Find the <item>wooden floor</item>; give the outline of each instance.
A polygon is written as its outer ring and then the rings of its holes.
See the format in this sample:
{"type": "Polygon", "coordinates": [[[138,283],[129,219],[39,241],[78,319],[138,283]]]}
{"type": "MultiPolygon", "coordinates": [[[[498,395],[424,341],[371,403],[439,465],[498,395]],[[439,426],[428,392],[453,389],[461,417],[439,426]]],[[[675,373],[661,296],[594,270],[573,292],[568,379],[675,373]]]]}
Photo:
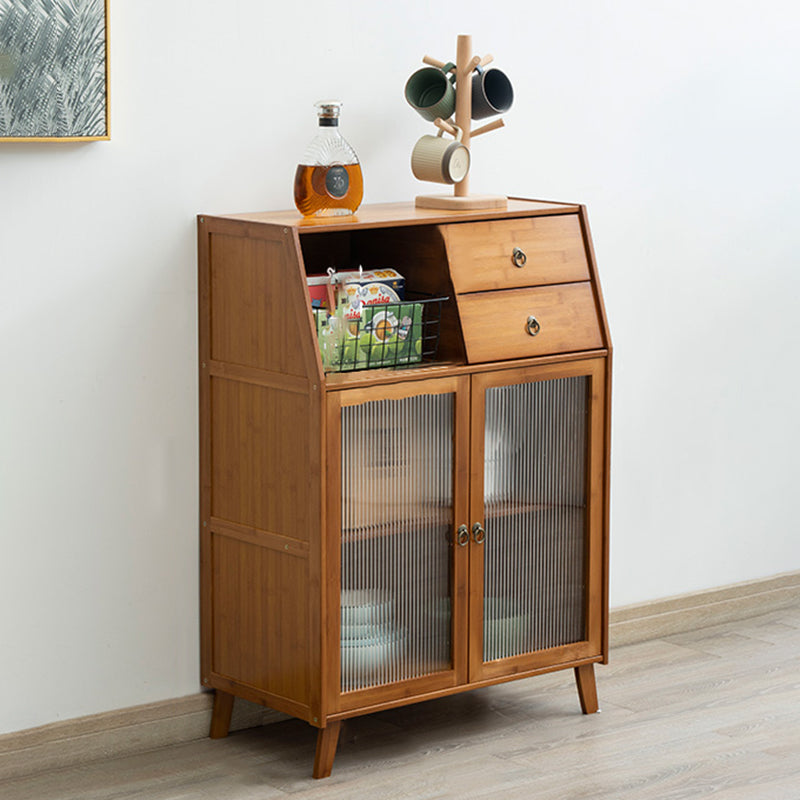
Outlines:
{"type": "Polygon", "coordinates": [[[800,796],[800,608],[612,650],[612,664],[596,668],[602,714],[581,716],[571,670],[348,721],[343,729],[332,777],[318,782],[310,779],[316,732],[302,722],[290,721],[236,733],[223,740],[204,740],[147,753],[0,783],[1,800],[136,800],[314,798],[329,800],[382,800],[414,798],[491,798],[536,800],[717,798],[721,800],[798,800],[800,796]]]}

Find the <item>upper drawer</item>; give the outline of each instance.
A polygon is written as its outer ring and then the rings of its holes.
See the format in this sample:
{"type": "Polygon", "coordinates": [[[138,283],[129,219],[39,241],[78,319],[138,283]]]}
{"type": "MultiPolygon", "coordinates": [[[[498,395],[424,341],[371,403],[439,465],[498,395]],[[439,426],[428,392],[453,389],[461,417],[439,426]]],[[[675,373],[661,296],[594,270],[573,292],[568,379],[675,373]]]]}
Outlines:
{"type": "Polygon", "coordinates": [[[589,280],[589,270],[578,214],[534,217],[445,225],[443,229],[454,289],[460,293],[589,280]]]}
{"type": "Polygon", "coordinates": [[[591,283],[578,283],[459,295],[457,301],[469,364],[603,348],[604,344],[591,283]]]}

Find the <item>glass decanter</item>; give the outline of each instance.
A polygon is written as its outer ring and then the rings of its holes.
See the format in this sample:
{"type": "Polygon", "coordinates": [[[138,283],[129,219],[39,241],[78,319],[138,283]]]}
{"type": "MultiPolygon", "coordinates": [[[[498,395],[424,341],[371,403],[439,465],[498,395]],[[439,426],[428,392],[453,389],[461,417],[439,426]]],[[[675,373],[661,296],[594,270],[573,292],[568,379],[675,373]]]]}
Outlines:
{"type": "Polygon", "coordinates": [[[309,145],[296,171],[294,189],[295,205],[304,216],[329,216],[353,214],[359,206],[363,196],[363,179],[360,164],[355,152],[339,131],[339,117],[342,103],[338,101],[319,101],[315,105],[318,109],[319,131],[309,145]]]}

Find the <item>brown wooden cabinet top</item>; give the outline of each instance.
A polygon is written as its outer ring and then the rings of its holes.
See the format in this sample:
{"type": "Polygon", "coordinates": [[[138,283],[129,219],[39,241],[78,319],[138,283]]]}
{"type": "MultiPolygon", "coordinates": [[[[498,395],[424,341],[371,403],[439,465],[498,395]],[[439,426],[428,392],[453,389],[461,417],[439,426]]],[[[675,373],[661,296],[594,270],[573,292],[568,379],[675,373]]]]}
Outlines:
{"type": "Polygon", "coordinates": [[[207,215],[243,221],[296,228],[301,234],[365,228],[388,227],[421,224],[435,224],[525,216],[567,213],[575,213],[580,209],[579,204],[571,204],[514,198],[509,198],[507,209],[463,210],[420,209],[410,202],[374,204],[361,206],[354,216],[303,218],[298,211],[258,212],[215,215],[207,215]]]}

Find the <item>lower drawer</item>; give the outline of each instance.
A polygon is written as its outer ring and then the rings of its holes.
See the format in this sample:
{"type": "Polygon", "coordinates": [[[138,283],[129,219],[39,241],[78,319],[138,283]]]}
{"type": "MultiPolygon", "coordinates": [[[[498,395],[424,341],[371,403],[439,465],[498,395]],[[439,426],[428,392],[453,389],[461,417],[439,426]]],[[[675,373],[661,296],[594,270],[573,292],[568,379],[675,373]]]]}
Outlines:
{"type": "Polygon", "coordinates": [[[591,284],[584,282],[510,290],[472,293],[456,296],[465,343],[468,363],[475,363],[602,348],[604,345],[591,284]]]}

